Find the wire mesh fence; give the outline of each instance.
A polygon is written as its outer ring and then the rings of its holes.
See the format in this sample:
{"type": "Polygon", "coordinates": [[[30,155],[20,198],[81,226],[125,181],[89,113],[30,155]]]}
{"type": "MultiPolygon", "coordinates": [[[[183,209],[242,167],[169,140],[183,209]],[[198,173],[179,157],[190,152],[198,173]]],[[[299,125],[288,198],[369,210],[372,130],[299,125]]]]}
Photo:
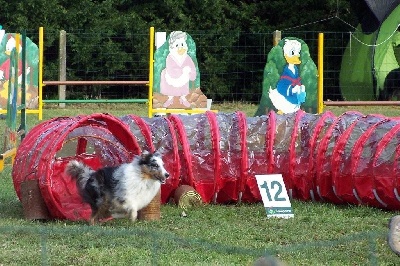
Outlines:
{"type": "MultiPolygon", "coordinates": [[[[323,83],[324,101],[351,100],[397,100],[399,93],[398,83],[400,74],[399,61],[400,56],[399,33],[398,29],[393,32],[380,32],[370,36],[357,31],[353,32],[324,32],[323,83]],[[388,36],[385,40],[381,35],[388,36]]],[[[264,68],[268,59],[268,54],[273,46],[273,32],[250,32],[227,31],[223,33],[208,31],[189,31],[196,44],[196,52],[201,78],[201,88],[208,98],[212,98],[214,102],[229,101],[241,101],[257,103],[261,100],[264,68]]],[[[105,80],[114,81],[149,80],[149,32],[147,28],[143,30],[122,35],[111,32],[91,32],[79,30],[66,30],[67,70],[67,80],[105,80]]],[[[141,86],[123,85],[114,86],[104,85],[96,85],[74,86],[67,87],[67,99],[111,99],[146,98],[148,91],[145,84],[141,86]]],[[[44,80],[59,80],[59,50],[60,30],[45,29],[44,40],[44,80]]],[[[314,63],[318,62],[318,31],[304,31],[288,30],[282,32],[282,38],[295,37],[304,40],[307,44],[314,63]]],[[[44,99],[56,99],[58,95],[57,86],[47,86],[44,91],[44,99]]],[[[38,44],[38,33],[30,29],[26,35],[38,44]]]]}
{"type": "MultiPolygon", "coordinates": [[[[244,101],[257,103],[261,99],[263,74],[269,51],[273,46],[272,33],[268,32],[263,33],[225,32],[224,34],[207,31],[193,31],[189,33],[196,42],[196,51],[201,77],[201,85],[202,91],[216,102],[221,101],[244,101]]],[[[149,64],[149,35],[147,31],[139,33],[115,36],[106,32],[98,33],[93,33],[74,30],[67,32],[67,80],[148,80],[149,64]]],[[[324,100],[342,100],[339,80],[342,58],[347,45],[350,41],[351,34],[343,32],[324,32],[325,43],[324,64],[324,100]]],[[[147,93],[146,87],[128,86],[68,86],[68,95],[72,98],[112,98],[145,97],[147,93]]],[[[44,80],[58,80],[58,46],[59,32],[45,29],[44,80]]],[[[318,32],[302,31],[284,31],[281,38],[294,37],[304,40],[308,45],[312,59],[317,63],[318,57],[318,32]]],[[[44,97],[49,98],[56,97],[57,90],[53,87],[45,88],[44,97]]]]}

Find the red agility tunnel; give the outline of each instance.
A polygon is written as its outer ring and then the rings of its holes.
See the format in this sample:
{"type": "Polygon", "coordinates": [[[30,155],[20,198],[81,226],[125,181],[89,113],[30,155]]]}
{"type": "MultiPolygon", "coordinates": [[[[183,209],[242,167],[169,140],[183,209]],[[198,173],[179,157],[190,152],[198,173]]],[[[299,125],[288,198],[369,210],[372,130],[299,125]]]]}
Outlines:
{"type": "Polygon", "coordinates": [[[135,154],[140,154],[141,150],[136,139],[132,135],[127,125],[117,118],[106,114],[95,114],[87,116],[67,117],[55,118],[40,124],[31,129],[19,146],[13,167],[12,173],[15,190],[21,201],[21,183],[30,180],[37,180],[44,201],[52,218],[74,220],[89,219],[91,212],[89,205],[83,203],[78,193],[74,180],[64,174],[65,165],[72,159],[78,159],[96,169],[102,166],[111,166],[132,160],[135,154]]]}
{"type": "Polygon", "coordinates": [[[172,121],[177,137],[179,151],[178,152],[182,167],[180,184],[188,184],[196,188],[205,202],[227,203],[240,201],[253,202],[261,200],[256,181],[255,175],[281,173],[291,198],[303,200],[325,201],[340,204],[359,204],[394,210],[400,209],[400,184],[399,180],[400,164],[400,120],[379,115],[366,115],[353,111],[347,112],[337,117],[328,112],[319,115],[309,114],[300,110],[293,114],[281,115],[271,112],[266,116],[246,118],[240,111],[230,114],[208,112],[202,115],[188,116],[171,115],[168,119],[172,121]]]}
{"type": "Polygon", "coordinates": [[[256,202],[261,201],[255,175],[281,173],[290,197],[301,200],[324,201],[340,204],[358,204],[393,210],[400,210],[400,120],[379,115],[364,115],[358,112],[347,112],[337,117],[329,112],[317,115],[300,111],[293,114],[279,115],[273,112],[259,117],[246,117],[243,112],[227,113],[208,112],[191,116],[173,115],[162,117],[146,118],[130,115],[119,118],[104,114],[52,119],[33,128],[24,139],[18,149],[13,170],[14,187],[21,199],[20,184],[28,180],[38,180],[41,193],[52,217],[71,220],[88,219],[90,215],[90,208],[82,203],[73,180],[63,174],[65,166],[72,158],[82,160],[94,168],[119,164],[129,161],[143,150],[160,151],[170,177],[161,188],[161,201],[166,204],[180,185],[189,185],[195,188],[205,203],[256,202]]]}

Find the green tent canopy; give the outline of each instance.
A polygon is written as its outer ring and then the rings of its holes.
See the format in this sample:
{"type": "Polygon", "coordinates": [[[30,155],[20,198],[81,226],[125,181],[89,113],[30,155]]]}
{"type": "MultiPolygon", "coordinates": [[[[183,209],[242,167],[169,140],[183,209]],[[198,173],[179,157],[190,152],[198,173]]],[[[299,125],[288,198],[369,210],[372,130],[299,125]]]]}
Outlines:
{"type": "Polygon", "coordinates": [[[383,1],[365,0],[363,5],[359,6],[358,15],[360,19],[360,23],[355,32],[351,33],[350,41],[343,56],[340,74],[340,84],[342,95],[345,100],[389,100],[397,98],[400,94],[400,87],[397,85],[400,81],[400,74],[399,57],[400,41],[400,34],[399,30],[400,20],[400,1],[383,1]]]}

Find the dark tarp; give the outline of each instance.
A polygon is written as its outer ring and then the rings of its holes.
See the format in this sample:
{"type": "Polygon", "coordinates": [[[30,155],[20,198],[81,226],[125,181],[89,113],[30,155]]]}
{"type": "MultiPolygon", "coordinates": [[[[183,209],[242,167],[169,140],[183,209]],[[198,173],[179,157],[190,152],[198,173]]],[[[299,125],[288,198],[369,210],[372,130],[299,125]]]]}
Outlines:
{"type": "Polygon", "coordinates": [[[390,13],[400,4],[400,0],[362,0],[364,1],[356,0],[351,0],[350,2],[353,10],[356,14],[361,25],[363,33],[371,33],[377,30],[390,13]]]}

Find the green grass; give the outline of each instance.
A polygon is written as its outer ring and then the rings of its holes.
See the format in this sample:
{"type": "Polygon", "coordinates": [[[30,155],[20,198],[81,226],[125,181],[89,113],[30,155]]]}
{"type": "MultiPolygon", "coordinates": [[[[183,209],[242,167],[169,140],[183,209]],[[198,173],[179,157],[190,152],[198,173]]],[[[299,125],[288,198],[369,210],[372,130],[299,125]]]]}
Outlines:
{"type": "MultiPolygon", "coordinates": [[[[263,254],[271,254],[291,265],[396,265],[400,258],[392,252],[386,242],[388,220],[399,213],[361,206],[334,205],[329,203],[304,202],[293,200],[292,205],[295,215],[293,219],[267,219],[262,203],[248,204],[216,205],[211,204],[189,210],[186,217],[180,217],[181,211],[176,205],[168,204],[161,206],[162,217],[160,221],[140,221],[133,224],[124,219],[111,221],[101,225],[90,227],[84,222],[58,221],[39,222],[24,219],[21,205],[14,191],[11,174],[11,167],[9,163],[0,175],[0,265],[250,265],[263,254]]],[[[105,112],[118,116],[129,114],[146,115],[147,110],[144,104],[123,105],[102,104],[104,105],[69,105],[63,110],[48,104],[44,110],[44,120],[57,116],[68,116],[98,112],[105,112]]],[[[224,112],[243,111],[249,116],[253,115],[258,106],[238,102],[215,104],[213,108],[224,112]]],[[[400,116],[400,109],[395,107],[373,108],[358,108],[364,114],[379,113],[391,116],[400,116]]],[[[356,108],[332,107],[330,109],[337,115],[356,108]]],[[[38,123],[36,115],[28,115],[29,128],[38,123]]],[[[0,121],[1,131],[5,121],[0,121]]]]}

